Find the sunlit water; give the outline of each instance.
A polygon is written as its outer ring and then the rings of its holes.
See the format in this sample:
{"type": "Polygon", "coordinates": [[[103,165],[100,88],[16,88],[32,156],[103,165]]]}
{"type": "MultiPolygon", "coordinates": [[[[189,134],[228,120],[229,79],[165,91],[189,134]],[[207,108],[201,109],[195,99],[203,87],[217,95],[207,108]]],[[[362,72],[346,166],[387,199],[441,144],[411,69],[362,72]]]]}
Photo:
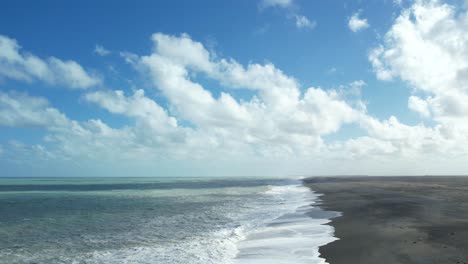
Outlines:
{"type": "Polygon", "coordinates": [[[325,263],[318,255],[318,247],[334,240],[332,227],[326,225],[333,213],[325,212],[314,206],[319,196],[301,185],[300,181],[271,179],[233,179],[181,178],[177,179],[129,178],[82,179],[50,179],[0,179],[0,263],[197,263],[203,264],[216,263],[325,263]]]}

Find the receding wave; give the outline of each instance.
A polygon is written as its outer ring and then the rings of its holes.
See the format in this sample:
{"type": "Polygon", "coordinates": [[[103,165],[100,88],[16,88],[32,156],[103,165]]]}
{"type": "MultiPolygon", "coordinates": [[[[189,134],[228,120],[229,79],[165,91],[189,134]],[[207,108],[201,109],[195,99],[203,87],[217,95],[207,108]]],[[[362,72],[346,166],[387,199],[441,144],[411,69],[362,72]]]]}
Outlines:
{"type": "MultiPolygon", "coordinates": [[[[265,263],[272,264],[278,263],[285,264],[296,264],[304,263],[313,264],[326,263],[324,259],[320,258],[318,250],[320,246],[327,244],[335,240],[333,227],[326,225],[331,217],[337,213],[328,212],[324,212],[314,206],[318,200],[318,195],[300,184],[292,184],[294,185],[278,186],[273,188],[268,192],[276,195],[282,200],[281,207],[289,207],[282,216],[274,219],[265,226],[252,231],[248,236],[246,240],[241,241],[238,246],[239,252],[235,259],[234,263],[239,264],[261,264],[265,263]]],[[[275,210],[276,205],[272,205],[272,210],[275,210]]]]}

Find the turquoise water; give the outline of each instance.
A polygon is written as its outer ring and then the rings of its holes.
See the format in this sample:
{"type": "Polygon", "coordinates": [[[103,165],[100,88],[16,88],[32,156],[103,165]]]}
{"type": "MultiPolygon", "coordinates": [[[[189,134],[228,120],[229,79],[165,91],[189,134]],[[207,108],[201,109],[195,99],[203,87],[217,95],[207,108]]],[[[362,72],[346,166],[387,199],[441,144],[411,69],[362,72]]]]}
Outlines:
{"type": "Polygon", "coordinates": [[[295,210],[297,206],[287,202],[297,196],[295,192],[271,192],[272,188],[280,188],[293,184],[292,180],[264,179],[231,179],[185,178],[172,179],[166,178],[102,178],[98,179],[82,178],[65,179],[43,178],[42,179],[0,179],[0,263],[184,263],[231,263],[239,253],[238,242],[244,240],[255,230],[267,226],[269,222],[295,210]]]}

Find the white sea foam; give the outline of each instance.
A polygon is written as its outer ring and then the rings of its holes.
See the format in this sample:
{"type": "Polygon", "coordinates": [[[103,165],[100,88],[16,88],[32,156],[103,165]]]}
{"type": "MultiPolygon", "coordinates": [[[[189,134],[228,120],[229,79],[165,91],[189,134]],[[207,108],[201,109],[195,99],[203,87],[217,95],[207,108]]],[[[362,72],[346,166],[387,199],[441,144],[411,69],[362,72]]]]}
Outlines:
{"type": "Polygon", "coordinates": [[[333,227],[326,224],[330,221],[323,214],[309,215],[319,199],[319,195],[306,188],[298,181],[279,186],[271,186],[259,196],[257,200],[245,205],[249,207],[241,212],[236,208],[232,208],[230,215],[236,226],[226,227],[208,234],[204,237],[193,238],[186,241],[153,246],[129,248],[124,250],[113,251],[97,251],[88,256],[91,263],[168,263],[175,264],[179,263],[222,264],[323,264],[327,262],[319,256],[319,247],[335,240],[333,227]]]}
{"type": "Polygon", "coordinates": [[[249,208],[241,213],[236,208],[232,208],[231,217],[236,223],[237,227],[227,227],[202,237],[190,239],[182,243],[172,243],[165,245],[129,248],[125,250],[113,251],[96,251],[90,257],[92,263],[168,263],[175,264],[179,263],[222,264],[323,264],[327,262],[319,256],[319,247],[335,240],[333,227],[326,224],[330,221],[323,216],[305,215],[313,209],[320,196],[307,188],[299,182],[291,183],[281,186],[270,186],[256,202],[248,204],[249,208]]]}
{"type": "Polygon", "coordinates": [[[266,225],[250,232],[245,240],[239,241],[238,246],[239,252],[233,262],[235,264],[261,264],[265,263],[272,264],[299,264],[304,263],[315,264],[322,264],[327,262],[322,258],[320,258],[318,250],[320,246],[325,245],[337,239],[333,236],[334,232],[333,227],[326,225],[330,220],[323,217],[317,217],[306,215],[313,207],[318,200],[319,196],[300,184],[293,184],[295,185],[275,186],[266,193],[278,196],[277,199],[282,200],[281,205],[275,209],[282,213],[282,216],[273,220],[266,225]]]}

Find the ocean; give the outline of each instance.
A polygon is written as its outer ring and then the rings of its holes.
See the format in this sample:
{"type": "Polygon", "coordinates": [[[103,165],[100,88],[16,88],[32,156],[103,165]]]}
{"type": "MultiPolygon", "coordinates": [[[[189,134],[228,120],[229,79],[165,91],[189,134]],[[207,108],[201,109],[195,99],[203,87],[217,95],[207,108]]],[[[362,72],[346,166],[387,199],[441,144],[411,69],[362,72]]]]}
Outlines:
{"type": "Polygon", "coordinates": [[[35,264],[70,263],[157,263],[212,264],[277,263],[327,263],[319,256],[318,247],[334,241],[333,228],[326,224],[338,213],[322,211],[317,205],[320,196],[302,185],[301,180],[292,179],[196,178],[31,178],[24,179],[3,178],[0,182],[0,263],[11,264],[20,263],[35,264]]]}

